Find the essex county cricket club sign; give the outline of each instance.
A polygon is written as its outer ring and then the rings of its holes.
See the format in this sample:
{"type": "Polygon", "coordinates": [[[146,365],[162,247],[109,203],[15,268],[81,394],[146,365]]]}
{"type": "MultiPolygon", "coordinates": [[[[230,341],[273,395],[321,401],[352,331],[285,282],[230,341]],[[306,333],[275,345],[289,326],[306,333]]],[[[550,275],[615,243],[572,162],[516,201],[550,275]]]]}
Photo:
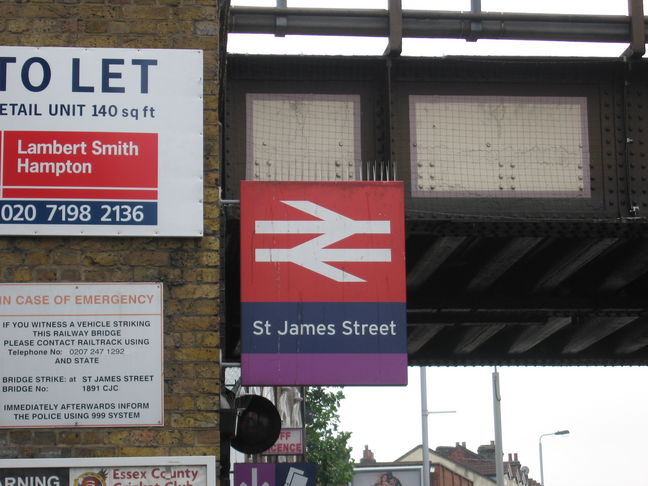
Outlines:
{"type": "Polygon", "coordinates": [[[216,458],[212,456],[160,456],[158,457],[124,457],[82,458],[10,459],[0,460],[0,486],[216,486],[216,458]]]}
{"type": "Polygon", "coordinates": [[[245,181],[241,183],[242,381],[244,385],[395,385],[406,384],[407,376],[403,187],[401,182],[261,182],[245,181]]]}
{"type": "Polygon", "coordinates": [[[195,50],[163,50],[0,47],[0,234],[42,235],[202,236],[202,172],[203,164],[202,119],[202,52],[195,50]]]}

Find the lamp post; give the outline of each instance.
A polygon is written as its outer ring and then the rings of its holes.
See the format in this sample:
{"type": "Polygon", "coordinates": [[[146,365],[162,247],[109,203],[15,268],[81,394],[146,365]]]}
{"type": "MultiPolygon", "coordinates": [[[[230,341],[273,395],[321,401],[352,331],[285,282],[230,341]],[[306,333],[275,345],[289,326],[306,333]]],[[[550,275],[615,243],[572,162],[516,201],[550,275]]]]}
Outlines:
{"type": "Polygon", "coordinates": [[[539,452],[540,466],[541,482],[541,486],[544,486],[543,462],[542,443],[542,438],[546,436],[557,435],[567,435],[570,433],[569,430],[562,430],[554,432],[540,435],[539,440],[539,452]]]}
{"type": "Polygon", "coordinates": [[[421,394],[422,426],[422,459],[423,477],[422,486],[430,486],[430,460],[428,440],[428,415],[436,413],[456,413],[456,411],[435,411],[431,412],[427,410],[427,380],[426,367],[422,366],[420,368],[420,390],[421,394]]]}

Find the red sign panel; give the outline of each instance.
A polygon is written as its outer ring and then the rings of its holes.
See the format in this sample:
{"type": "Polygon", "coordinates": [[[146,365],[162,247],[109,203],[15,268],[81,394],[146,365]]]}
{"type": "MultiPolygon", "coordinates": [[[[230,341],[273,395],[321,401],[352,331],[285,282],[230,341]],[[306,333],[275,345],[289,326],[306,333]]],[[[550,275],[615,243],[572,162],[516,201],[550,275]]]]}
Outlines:
{"type": "Polygon", "coordinates": [[[158,147],[157,134],[145,133],[17,131],[5,131],[2,152],[2,198],[22,198],[145,199],[157,200],[158,176],[158,147]]]}
{"type": "Polygon", "coordinates": [[[306,182],[242,182],[241,251],[242,300],[256,302],[405,302],[404,212],[401,182],[306,182]]]}

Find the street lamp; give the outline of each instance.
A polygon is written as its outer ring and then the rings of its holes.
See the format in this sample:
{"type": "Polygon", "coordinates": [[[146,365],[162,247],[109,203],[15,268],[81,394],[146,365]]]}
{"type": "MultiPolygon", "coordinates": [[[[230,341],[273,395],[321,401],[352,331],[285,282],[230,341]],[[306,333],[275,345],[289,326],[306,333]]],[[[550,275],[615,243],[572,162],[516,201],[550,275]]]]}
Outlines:
{"type": "Polygon", "coordinates": [[[569,430],[562,430],[554,432],[540,435],[539,440],[539,450],[540,466],[541,482],[541,486],[544,486],[543,463],[542,442],[542,438],[546,436],[557,435],[567,435],[570,433],[569,430]]]}

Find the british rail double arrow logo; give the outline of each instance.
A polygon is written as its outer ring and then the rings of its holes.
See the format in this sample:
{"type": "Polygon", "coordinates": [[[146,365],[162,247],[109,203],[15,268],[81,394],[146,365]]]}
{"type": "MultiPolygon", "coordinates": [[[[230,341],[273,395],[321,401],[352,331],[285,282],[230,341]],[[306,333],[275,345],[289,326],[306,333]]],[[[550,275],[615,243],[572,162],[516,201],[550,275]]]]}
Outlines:
{"type": "Polygon", "coordinates": [[[365,282],[362,278],[335,267],[329,263],[366,262],[391,262],[391,249],[361,248],[327,248],[330,246],[355,234],[391,234],[390,220],[355,220],[310,201],[292,201],[286,200],[280,202],[319,219],[316,220],[293,220],[255,221],[255,234],[311,234],[318,235],[307,241],[291,248],[260,248],[255,250],[255,262],[290,262],[337,282],[343,283],[354,282],[365,282]]]}

